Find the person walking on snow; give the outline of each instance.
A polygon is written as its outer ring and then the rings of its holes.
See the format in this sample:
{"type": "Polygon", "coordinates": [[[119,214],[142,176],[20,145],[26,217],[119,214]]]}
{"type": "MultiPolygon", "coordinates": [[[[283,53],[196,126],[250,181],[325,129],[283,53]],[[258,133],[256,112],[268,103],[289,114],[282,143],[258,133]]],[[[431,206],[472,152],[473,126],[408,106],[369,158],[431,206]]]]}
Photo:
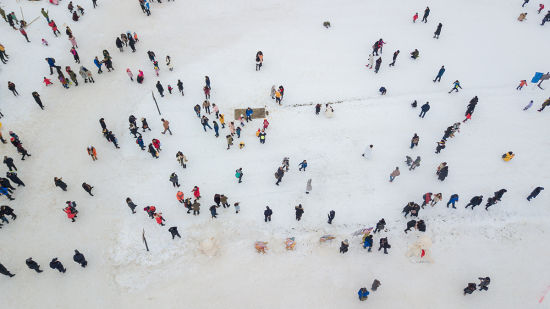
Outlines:
{"type": "Polygon", "coordinates": [[[442,77],[445,71],[445,67],[443,65],[439,70],[437,75],[435,79],[433,80],[434,84],[436,81],[440,82],[441,81],[441,77],[442,77]]]}
{"type": "Polygon", "coordinates": [[[266,206],[266,208],[264,212],[264,221],[267,222],[271,222],[271,217],[273,213],[273,211],[268,207],[270,206],[266,206]]]}
{"type": "Polygon", "coordinates": [[[418,18],[419,14],[418,16],[418,12],[417,11],[413,17],[413,23],[415,23],[418,18]]]}
{"type": "Polygon", "coordinates": [[[420,112],[419,117],[424,118],[424,117],[426,114],[430,109],[430,107],[429,102],[426,102],[423,106],[422,104],[421,110],[421,114],[420,112]]]}
{"type": "Polygon", "coordinates": [[[91,192],[94,187],[84,182],[83,184],[82,182],[82,188],[88,193],[89,193],[90,196],[94,196],[93,195],[91,192]]]}
{"type": "Polygon", "coordinates": [[[396,177],[400,175],[400,172],[398,167],[396,167],[396,168],[390,175],[390,182],[394,182],[393,181],[396,177]]]}
{"type": "Polygon", "coordinates": [[[465,209],[469,207],[470,205],[472,210],[474,209],[474,207],[478,206],[482,203],[483,199],[483,196],[481,195],[479,196],[474,196],[470,201],[465,207],[465,209]]]}
{"type": "Polygon", "coordinates": [[[304,160],[299,164],[299,171],[302,171],[302,168],[305,173],[307,166],[307,162],[308,161],[304,160]]]}
{"type": "Polygon", "coordinates": [[[439,23],[435,32],[434,31],[434,36],[433,38],[439,39],[439,36],[441,32],[442,27],[442,23],[439,23]]]}
{"type": "Polygon", "coordinates": [[[172,136],[172,133],[169,126],[169,121],[166,120],[162,118],[161,121],[163,125],[164,131],[161,133],[164,134],[166,133],[167,130],[172,136]]]}
{"type": "Polygon", "coordinates": [[[459,81],[457,79],[453,84],[453,86],[451,90],[450,89],[449,94],[453,92],[454,91],[459,92],[458,88],[462,89],[462,88],[459,81]]]}
{"type": "Polygon", "coordinates": [[[452,208],[456,209],[455,204],[459,199],[459,195],[457,194],[452,194],[448,202],[447,203],[447,208],[449,208],[449,205],[452,205],[452,208]]]}
{"type": "Polygon", "coordinates": [[[235,173],[235,177],[238,179],[238,183],[241,183],[242,182],[242,178],[244,174],[242,170],[242,168],[238,168],[240,169],[237,169],[235,173]]]}
{"type": "Polygon", "coordinates": [[[411,140],[411,144],[410,149],[412,149],[416,146],[418,146],[419,141],[419,137],[415,132],[414,135],[411,140]]]}
{"type": "Polygon", "coordinates": [[[75,254],[73,256],[73,261],[80,265],[80,266],[84,268],[87,266],[87,262],[84,255],[77,250],[76,249],[74,250],[75,254]]]}
{"type": "Polygon", "coordinates": [[[399,55],[400,51],[398,50],[396,50],[393,55],[392,61],[393,60],[389,65],[390,67],[395,65],[396,60],[398,55],[399,55]]]}
{"type": "Polygon", "coordinates": [[[430,8],[428,7],[426,7],[422,20],[425,23],[427,23],[427,19],[430,13],[430,8]]]}
{"type": "Polygon", "coordinates": [[[328,224],[332,224],[333,219],[334,221],[335,215],[335,211],[333,210],[331,210],[328,215],[328,224]]]}
{"type": "Polygon", "coordinates": [[[537,187],[531,192],[527,198],[528,202],[529,201],[532,199],[537,197],[542,190],[544,190],[544,188],[539,186],[540,187],[537,187]]]}
{"type": "Polygon", "coordinates": [[[520,83],[516,89],[516,90],[520,90],[525,86],[527,86],[527,84],[526,80],[521,80],[520,83]]]}

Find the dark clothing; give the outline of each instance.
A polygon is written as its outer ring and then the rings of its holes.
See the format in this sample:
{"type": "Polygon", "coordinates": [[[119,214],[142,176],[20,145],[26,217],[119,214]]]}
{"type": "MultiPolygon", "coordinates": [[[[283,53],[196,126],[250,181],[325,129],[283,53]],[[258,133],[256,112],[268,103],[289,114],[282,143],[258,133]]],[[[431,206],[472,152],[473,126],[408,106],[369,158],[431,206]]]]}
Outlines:
{"type": "Polygon", "coordinates": [[[30,258],[26,260],[26,264],[29,268],[30,269],[34,270],[38,273],[40,273],[44,271],[40,270],[40,265],[34,261],[33,262],[32,258],[30,258]]]}
{"type": "Polygon", "coordinates": [[[531,200],[529,199],[536,198],[541,191],[545,189],[542,187],[538,187],[536,188],[531,192],[527,198],[528,202],[529,201],[531,200]]]}
{"type": "Polygon", "coordinates": [[[267,208],[264,212],[264,221],[266,222],[271,221],[271,217],[273,213],[271,209],[267,208]]]}
{"type": "Polygon", "coordinates": [[[87,262],[83,254],[82,254],[77,250],[75,250],[75,253],[73,257],[74,262],[75,262],[81,265],[83,268],[87,266],[87,262]]]}
{"type": "Polygon", "coordinates": [[[49,268],[56,269],[60,272],[65,273],[66,271],[66,270],[61,262],[56,259],[58,258],[53,258],[49,265],[51,267],[49,268]]]}
{"type": "Polygon", "coordinates": [[[328,224],[332,224],[332,222],[335,217],[335,211],[333,210],[331,210],[328,215],[328,224]]]}
{"type": "Polygon", "coordinates": [[[168,230],[171,234],[173,240],[175,237],[176,236],[180,238],[181,238],[181,237],[177,229],[177,227],[173,226],[175,227],[170,227],[168,230]]]}
{"type": "Polygon", "coordinates": [[[0,274],[1,274],[11,277],[16,276],[10,272],[4,265],[0,264],[0,274]]]}

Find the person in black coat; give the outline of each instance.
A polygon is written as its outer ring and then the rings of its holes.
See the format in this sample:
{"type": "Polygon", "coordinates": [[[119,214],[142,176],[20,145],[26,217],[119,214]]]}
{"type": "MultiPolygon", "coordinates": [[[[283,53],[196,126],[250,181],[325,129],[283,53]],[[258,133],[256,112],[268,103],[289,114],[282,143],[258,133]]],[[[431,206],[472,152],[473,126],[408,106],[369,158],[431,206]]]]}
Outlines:
{"type": "Polygon", "coordinates": [[[398,50],[394,52],[392,60],[393,60],[392,63],[389,64],[390,67],[395,65],[396,59],[400,52],[399,50],[398,50]]]}
{"type": "Polygon", "coordinates": [[[271,221],[271,217],[273,213],[271,209],[267,206],[266,205],[266,210],[264,212],[264,221],[266,222],[271,221]]]}
{"type": "Polygon", "coordinates": [[[52,260],[49,265],[51,269],[56,269],[60,272],[65,273],[66,271],[66,270],[63,265],[60,261],[59,262],[57,257],[53,259],[52,260]]]}
{"type": "Polygon", "coordinates": [[[54,177],[54,180],[55,186],[60,187],[63,191],[67,191],[67,184],[62,181],[62,177],[54,177]]]}
{"type": "Polygon", "coordinates": [[[528,202],[529,201],[531,200],[529,199],[536,198],[541,191],[545,189],[544,188],[539,186],[540,187],[535,188],[529,195],[527,198],[528,202]]]}
{"type": "Polygon", "coordinates": [[[3,164],[4,163],[8,167],[10,172],[12,171],[12,167],[16,172],[17,170],[17,169],[13,162],[13,158],[6,156],[4,156],[3,164]]]}
{"type": "Polygon", "coordinates": [[[339,252],[344,254],[348,251],[349,245],[348,241],[346,238],[345,240],[341,242],[341,245],[339,250],[341,251],[339,252]]]}
{"type": "Polygon", "coordinates": [[[102,130],[107,130],[107,128],[106,124],[104,120],[104,118],[100,118],[99,121],[102,128],[102,130]]]}
{"type": "Polygon", "coordinates": [[[36,262],[32,260],[32,257],[28,257],[30,258],[26,259],[26,264],[30,270],[31,269],[34,270],[38,273],[40,273],[44,271],[40,270],[40,265],[36,262]]]}
{"type": "Polygon", "coordinates": [[[123,44],[122,40],[118,37],[117,37],[115,42],[117,49],[118,47],[120,51],[123,52],[123,44]]]}
{"type": "Polygon", "coordinates": [[[498,201],[500,201],[504,193],[508,192],[507,191],[506,189],[500,189],[500,190],[494,193],[494,198],[498,201]]]}
{"type": "Polygon", "coordinates": [[[484,277],[486,278],[480,277],[479,278],[480,282],[478,286],[479,286],[479,291],[485,290],[486,291],[488,290],[488,286],[490,283],[490,277],[484,277]]]}
{"type": "Polygon", "coordinates": [[[0,216],[8,215],[12,217],[10,218],[13,220],[15,220],[17,217],[13,211],[14,211],[13,208],[10,207],[6,205],[2,205],[4,206],[0,206],[0,216]]]}
{"type": "Polygon", "coordinates": [[[482,195],[478,196],[474,196],[470,201],[465,207],[466,209],[468,206],[472,206],[471,208],[473,211],[474,207],[478,206],[482,203],[483,197],[482,195]]]}
{"type": "Polygon", "coordinates": [[[423,22],[427,23],[427,17],[428,17],[430,13],[430,9],[428,6],[425,10],[422,20],[423,22]]]}
{"type": "Polygon", "coordinates": [[[9,180],[5,178],[0,178],[0,186],[8,189],[8,192],[12,193],[15,189],[11,184],[9,180]]]}
{"type": "Polygon", "coordinates": [[[386,223],[384,219],[383,217],[381,220],[380,219],[376,225],[376,229],[373,232],[373,233],[380,232],[385,228],[386,223]]]}
{"type": "Polygon", "coordinates": [[[4,265],[0,263],[0,274],[1,274],[11,277],[15,276],[15,274],[12,274],[4,265]]]}
{"type": "Polygon", "coordinates": [[[448,175],[448,166],[444,166],[440,171],[438,177],[438,178],[440,181],[444,181],[445,179],[448,175]]]}
{"type": "Polygon", "coordinates": [[[301,204],[299,204],[299,205],[295,207],[295,213],[297,222],[298,221],[300,221],[302,216],[304,212],[304,210],[301,204]]]}
{"type": "Polygon", "coordinates": [[[171,234],[172,235],[172,239],[176,238],[174,237],[176,236],[180,238],[181,238],[181,237],[178,231],[176,226],[172,226],[174,227],[170,227],[168,230],[171,234]]]}
{"type": "Polygon", "coordinates": [[[91,192],[94,187],[84,182],[83,184],[82,182],[82,187],[88,194],[89,192],[89,195],[93,196],[93,194],[91,192]]]}
{"type": "Polygon", "coordinates": [[[411,220],[407,222],[407,228],[403,231],[406,233],[412,228],[416,228],[417,221],[415,220],[411,220]]]}
{"type": "Polygon", "coordinates": [[[496,204],[497,201],[495,197],[490,197],[487,202],[485,208],[485,210],[488,210],[488,208],[495,204],[496,204]]]}
{"type": "Polygon", "coordinates": [[[378,73],[379,70],[382,62],[382,58],[380,56],[376,61],[375,67],[375,71],[373,72],[378,73]]]}
{"type": "Polygon", "coordinates": [[[25,186],[25,185],[22,180],[18,177],[16,172],[7,172],[6,175],[8,178],[19,186],[25,186]]]}
{"type": "Polygon", "coordinates": [[[163,97],[164,97],[163,93],[164,91],[163,87],[160,82],[161,81],[157,81],[156,87],[158,91],[162,98],[163,97]]]}
{"type": "Polygon", "coordinates": [[[468,283],[468,285],[464,290],[464,295],[468,294],[472,294],[476,289],[476,284],[474,283],[468,283]]]}
{"type": "Polygon", "coordinates": [[[37,91],[33,92],[32,91],[32,95],[35,101],[43,111],[44,107],[40,98],[40,96],[37,91]]]}
{"type": "Polygon", "coordinates": [[[334,221],[335,215],[335,211],[333,210],[331,210],[328,215],[328,224],[332,224],[333,219],[334,221]]]}
{"type": "Polygon", "coordinates": [[[434,31],[434,36],[433,38],[439,39],[439,36],[441,32],[442,27],[442,23],[439,23],[435,32],[434,31]]]}
{"type": "Polygon", "coordinates": [[[75,249],[75,253],[73,257],[74,262],[78,263],[79,264],[84,268],[87,266],[87,262],[83,254],[79,252],[79,251],[75,249]]]}
{"type": "Polygon", "coordinates": [[[280,185],[279,184],[281,181],[284,175],[284,171],[283,167],[279,167],[276,173],[275,172],[275,176],[277,180],[276,185],[280,185]]]}
{"type": "Polygon", "coordinates": [[[126,202],[128,206],[132,211],[133,215],[134,214],[136,213],[135,209],[137,206],[138,205],[134,204],[132,200],[128,197],[126,200],[126,202]]]}
{"type": "Polygon", "coordinates": [[[384,254],[388,254],[387,249],[391,248],[391,246],[388,242],[387,237],[380,239],[380,246],[378,250],[379,252],[383,247],[384,251],[384,254]]]}
{"type": "Polygon", "coordinates": [[[429,102],[426,102],[425,104],[421,106],[421,111],[419,115],[419,117],[424,118],[424,117],[429,110],[430,108],[429,102]]]}
{"type": "Polygon", "coordinates": [[[426,230],[426,225],[424,221],[423,220],[419,220],[418,222],[417,220],[416,229],[419,230],[421,232],[425,232],[426,230]]]}

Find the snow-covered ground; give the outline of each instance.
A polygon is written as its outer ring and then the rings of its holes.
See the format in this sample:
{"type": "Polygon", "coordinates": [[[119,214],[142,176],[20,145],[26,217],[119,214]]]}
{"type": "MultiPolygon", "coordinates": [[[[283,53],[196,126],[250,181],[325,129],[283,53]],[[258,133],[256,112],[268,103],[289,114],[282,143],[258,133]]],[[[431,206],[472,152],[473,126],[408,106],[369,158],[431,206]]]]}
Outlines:
{"type": "Polygon", "coordinates": [[[541,27],[537,0],[521,8],[522,0],[404,1],[355,0],[281,1],[222,0],[151,3],[152,15],[146,18],[136,1],[99,1],[96,10],[88,0],[73,1],[87,11],[76,24],[71,19],[64,0],[56,7],[44,1],[1,1],[0,6],[19,15],[21,6],[27,22],[41,16],[26,29],[31,43],[3,23],[0,41],[10,56],[8,64],[0,66],[2,125],[4,136],[13,129],[33,156],[21,163],[13,145],[0,145],[1,155],[13,156],[26,187],[17,190],[11,205],[19,217],[0,231],[0,262],[17,275],[13,278],[0,277],[0,294],[3,308],[251,308],[406,308],[536,308],[548,305],[548,299],[538,304],[550,284],[548,237],[550,230],[548,191],[528,203],[524,198],[537,186],[548,187],[548,111],[535,111],[550,94],[531,85],[516,92],[518,81],[549,70],[549,25],[541,27]],[[226,150],[227,127],[216,140],[212,131],[205,133],[191,108],[203,102],[204,75],[212,80],[211,102],[218,105],[229,121],[235,108],[268,107],[270,125],[264,145],[254,136],[262,120],[245,125],[242,135],[246,148],[226,150]],[[422,233],[402,233],[407,221],[400,212],[408,201],[421,202],[424,192],[443,192],[443,202],[420,211],[420,218],[426,221],[434,263],[414,263],[404,254],[422,233]],[[44,88],[41,77],[50,75],[44,57],[54,57],[59,65],[69,65],[77,72],[63,24],[68,24],[75,34],[82,64],[93,71],[96,83],[63,89],[53,74],[54,86],[44,88]],[[146,145],[156,136],[163,145],[158,161],[139,149],[127,128],[129,114],[146,118],[154,131],[143,134],[146,145]],[[372,254],[363,249],[353,231],[370,226],[385,217],[388,231],[383,232],[392,246],[387,256],[378,251],[378,233],[372,254]],[[195,184],[202,190],[201,216],[187,215],[167,178],[175,171],[187,197],[195,184]],[[465,106],[475,94],[480,98],[472,120],[462,125],[461,133],[448,141],[447,148],[437,155],[433,152],[446,127],[464,119],[465,106]],[[473,211],[463,208],[473,195],[484,195],[484,201],[501,187],[508,190],[501,202],[486,211],[482,205],[473,211]],[[365,67],[373,42],[381,37],[385,42],[382,67],[378,75],[365,67]],[[227,194],[230,204],[240,201],[242,213],[220,208],[217,220],[207,212],[215,193],[227,194]],[[138,33],[137,53],[117,51],[115,37],[129,30],[138,33]],[[463,297],[461,289],[481,276],[491,276],[490,290],[463,297]],[[109,49],[116,70],[98,75],[92,59],[109,49]],[[184,82],[185,96],[175,93],[160,99],[154,85],[158,81],[176,88],[178,78],[184,82]],[[357,301],[357,290],[378,278],[383,284],[365,303],[357,301]],[[285,155],[291,158],[291,170],[277,187],[273,175],[285,155]],[[98,121],[102,116],[122,147],[117,150],[103,138],[98,121]],[[313,113],[315,103],[337,102],[333,119],[313,113]],[[66,200],[76,200],[80,215],[72,224],[61,210],[66,200]],[[220,246],[216,256],[203,255],[198,244],[212,236],[220,246]],[[47,8],[63,34],[56,39],[40,13],[40,7],[47,8]],[[160,227],[141,209],[154,204],[168,222],[160,227]],[[277,107],[268,94],[272,84],[285,86],[283,105],[277,107]],[[409,104],[416,99],[421,104],[429,100],[431,109],[423,120],[409,104]],[[127,79],[126,68],[145,71],[145,83],[140,85],[127,79]],[[442,183],[434,176],[437,165],[445,160],[450,165],[448,178],[442,183]],[[153,50],[162,66],[158,80],[145,53],[153,50]],[[405,155],[422,157],[421,167],[409,172],[404,163],[405,155]],[[84,269],[72,262],[73,249],[80,249],[90,264],[84,269]],[[25,267],[25,259],[31,256],[47,271],[39,275],[25,267]],[[64,275],[48,268],[48,262],[58,256],[68,269],[64,275]],[[431,10],[428,24],[411,22],[415,11],[421,16],[427,4],[431,10]],[[186,170],[177,165],[175,153],[180,150],[190,159],[186,170]],[[255,52],[260,49],[265,57],[261,72],[254,71],[255,52]],[[268,254],[257,254],[253,245],[256,240],[268,241],[268,254]],[[53,177],[62,177],[69,185],[68,193],[54,187],[53,177]],[[461,195],[456,210],[444,207],[452,193],[461,195]],[[94,162],[85,154],[87,145],[95,145],[100,160],[94,162]],[[306,210],[301,222],[294,221],[294,208],[300,202],[306,210]],[[274,210],[273,222],[263,223],[263,210],[267,204],[274,210]],[[173,136],[162,135],[161,117],[170,121],[173,136]],[[30,94],[37,90],[47,109],[41,112],[30,94]],[[351,243],[348,254],[338,254],[339,242],[347,238],[351,243]],[[367,144],[374,144],[374,155],[367,160],[360,155],[367,144]],[[296,237],[296,250],[285,251],[285,237],[296,237]],[[431,82],[442,64],[447,70],[440,84],[431,82]],[[177,225],[183,238],[172,240],[167,228],[177,225]],[[82,181],[95,186],[93,198],[80,188],[82,181]],[[124,201],[129,196],[139,207],[133,216],[124,201]],[[15,98],[4,86],[13,81],[21,95],[15,98]],[[337,237],[332,243],[319,244],[319,237],[328,233],[337,237]],[[447,93],[456,78],[464,89],[451,95],[447,93]],[[414,132],[420,134],[419,148],[408,149],[414,132]],[[402,174],[391,184],[387,177],[397,165],[402,174]],[[169,72],[164,64],[166,54],[172,57],[176,70],[169,72]],[[241,166],[244,171],[243,183],[238,185],[233,172],[241,166]],[[333,225],[327,225],[325,216],[332,208],[337,212],[333,225]],[[510,150],[517,154],[511,162],[503,162],[500,156],[510,150]],[[396,48],[401,51],[394,68],[387,67],[396,48]],[[439,41],[432,38],[438,22],[444,23],[439,41]],[[163,115],[159,117],[150,94],[153,89],[163,115]],[[310,163],[306,172],[299,172],[297,164],[305,159],[310,163]],[[151,252],[146,252],[140,238],[144,229],[151,252]],[[421,57],[414,62],[408,54],[417,47],[421,57]],[[313,192],[305,194],[307,179],[313,179],[313,192]],[[520,12],[529,12],[526,22],[516,21],[520,12]],[[531,99],[536,103],[529,111],[521,110],[531,99]],[[381,85],[389,90],[383,98],[377,92],[381,85]],[[321,27],[324,20],[330,20],[332,29],[321,27]],[[40,38],[50,41],[47,47],[40,45],[40,38]]]}

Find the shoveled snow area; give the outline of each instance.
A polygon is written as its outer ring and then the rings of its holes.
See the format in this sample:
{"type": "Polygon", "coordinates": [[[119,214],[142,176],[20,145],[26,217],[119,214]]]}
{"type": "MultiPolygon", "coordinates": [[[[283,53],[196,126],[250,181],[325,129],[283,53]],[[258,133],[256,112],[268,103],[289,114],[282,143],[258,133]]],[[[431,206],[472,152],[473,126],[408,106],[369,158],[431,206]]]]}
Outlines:
{"type": "Polygon", "coordinates": [[[5,138],[9,129],[17,133],[32,156],[21,162],[12,144],[0,145],[3,155],[13,156],[26,187],[17,189],[14,202],[2,201],[14,208],[18,218],[0,230],[0,262],[17,276],[0,278],[2,308],[364,308],[537,308],[548,305],[549,300],[538,303],[550,284],[548,239],[550,231],[548,111],[535,111],[550,94],[530,84],[521,91],[514,90],[519,81],[549,70],[549,25],[541,27],[537,0],[521,8],[522,1],[465,0],[461,1],[327,1],[221,0],[151,3],[151,17],[143,15],[137,1],[98,0],[99,7],[93,10],[91,0],[74,0],[87,11],[78,23],[71,20],[65,0],[56,6],[43,2],[4,1],[0,4],[7,12],[23,10],[27,22],[39,17],[27,30],[31,44],[3,23],[0,41],[10,56],[8,64],[0,66],[2,125],[5,138]],[[205,99],[202,90],[205,74],[213,81],[211,99],[231,121],[234,108],[265,107],[269,110],[266,144],[260,144],[255,135],[263,120],[247,123],[232,149],[226,150],[227,126],[216,140],[212,130],[205,133],[191,108],[205,99]],[[443,202],[419,211],[433,244],[431,253],[434,263],[418,263],[404,255],[423,232],[402,233],[407,221],[400,212],[408,201],[420,203],[425,192],[443,192],[443,202]],[[44,87],[41,79],[50,73],[44,57],[54,57],[58,65],[79,68],[73,61],[63,23],[68,24],[75,34],[82,65],[93,71],[96,83],[63,89],[53,74],[54,86],[44,87]],[[154,131],[144,133],[145,144],[158,137],[163,146],[158,161],[139,149],[127,128],[129,114],[146,118],[154,131]],[[363,249],[353,231],[374,225],[384,217],[388,228],[382,234],[392,246],[387,256],[378,251],[378,233],[372,254],[363,249]],[[195,184],[201,188],[201,215],[186,214],[167,178],[176,171],[186,198],[195,184]],[[471,121],[466,122],[440,155],[433,152],[446,127],[464,119],[465,106],[475,94],[480,99],[471,121]],[[471,197],[483,194],[485,200],[502,187],[508,190],[501,202],[490,208],[463,209],[471,197]],[[385,41],[382,67],[378,75],[365,67],[373,42],[381,38],[385,41]],[[241,205],[241,212],[220,208],[217,220],[209,217],[214,193],[222,193],[241,205]],[[114,38],[127,30],[138,33],[137,53],[117,51],[114,38]],[[113,58],[115,72],[98,74],[92,60],[106,48],[113,58]],[[482,276],[491,276],[489,291],[462,296],[464,286],[482,276]],[[383,284],[364,304],[357,299],[357,290],[377,279],[383,284]],[[119,141],[121,150],[104,140],[98,120],[102,116],[119,141]],[[273,175],[285,155],[291,158],[291,169],[277,187],[273,175]],[[61,210],[67,200],[77,201],[79,212],[76,224],[69,221],[61,210]],[[63,34],[56,39],[40,13],[40,7],[47,8],[63,34]],[[166,219],[166,227],[159,226],[141,209],[154,204],[166,219]],[[220,248],[213,257],[202,254],[199,243],[213,237],[220,248]],[[283,105],[278,107],[268,94],[272,84],[285,86],[283,105]],[[313,113],[315,104],[335,102],[333,119],[313,113]],[[431,109],[423,120],[409,103],[430,101],[431,109]],[[445,161],[449,164],[449,177],[441,183],[435,175],[436,166],[445,161]],[[129,80],[125,68],[146,72],[142,86],[129,80]],[[410,172],[404,163],[405,155],[422,157],[421,167],[410,172]],[[160,98],[154,86],[157,80],[176,89],[173,94],[160,98]],[[69,270],[63,275],[49,268],[48,262],[57,256],[69,270]],[[73,249],[83,252],[89,263],[85,269],[72,262],[73,249]],[[25,266],[25,259],[31,256],[47,271],[39,275],[25,266]],[[153,50],[162,67],[157,79],[146,52],[153,50]],[[427,4],[431,10],[428,23],[411,22],[415,11],[421,16],[427,4]],[[186,170],[177,165],[175,153],[180,150],[190,159],[186,170]],[[255,52],[260,49],[265,57],[261,72],[254,71],[255,52]],[[267,241],[269,249],[264,256],[255,252],[254,241],[267,241]],[[69,185],[68,193],[54,187],[53,177],[62,177],[69,185]],[[456,210],[444,207],[452,193],[461,195],[456,210]],[[294,207],[300,202],[306,210],[301,222],[294,221],[294,207]],[[538,185],[548,188],[529,203],[526,196],[538,185]],[[30,93],[39,91],[47,110],[41,112],[30,93]],[[162,135],[161,117],[170,121],[173,136],[162,135]],[[96,146],[99,160],[94,162],[85,154],[87,145],[96,146]],[[274,210],[272,223],[263,222],[263,210],[267,204],[274,210]],[[284,250],[284,239],[295,236],[297,243],[295,251],[284,250]],[[341,240],[350,239],[350,251],[344,255],[337,253],[341,240]],[[15,98],[5,87],[8,80],[15,83],[21,96],[15,98]],[[442,64],[447,70],[440,84],[431,82],[442,64]],[[368,144],[374,144],[373,156],[367,160],[360,155],[368,144]],[[389,173],[398,165],[402,174],[392,183],[388,182],[389,173]],[[95,186],[93,198],[80,188],[82,181],[95,186]],[[172,240],[167,228],[177,226],[183,238],[172,240]],[[128,196],[139,206],[133,216],[125,202],[128,196]],[[456,79],[464,87],[459,93],[447,94],[456,79]],[[233,173],[240,166],[244,171],[243,184],[238,184],[233,173]],[[164,64],[165,55],[170,55],[176,68],[171,73],[164,64]],[[414,132],[420,136],[419,148],[408,149],[414,132]],[[394,68],[387,67],[396,48],[401,51],[394,68]],[[432,37],[438,22],[444,23],[439,41],[432,37]],[[329,233],[337,239],[320,245],[318,238],[329,233]],[[151,95],[153,89],[163,115],[158,117],[151,95]],[[327,224],[326,217],[331,208],[337,212],[332,226],[327,224]],[[299,172],[297,164],[306,158],[309,164],[306,172],[299,172]],[[500,156],[510,150],[517,156],[505,163],[500,156]],[[140,236],[144,229],[151,252],[146,252],[140,236]],[[185,96],[177,94],[177,80],[184,82],[185,96]],[[305,195],[306,181],[311,177],[314,191],[305,195]],[[412,61],[408,54],[417,47],[421,58],[412,61]],[[526,22],[516,20],[520,12],[529,12],[526,22]],[[381,85],[389,89],[386,96],[377,95],[381,85]],[[532,99],[535,103],[529,111],[521,110],[532,99]],[[324,20],[330,20],[332,29],[321,27],[324,20]],[[40,45],[40,38],[50,41],[47,47],[40,45]],[[237,149],[241,139],[247,146],[237,149]]]}

